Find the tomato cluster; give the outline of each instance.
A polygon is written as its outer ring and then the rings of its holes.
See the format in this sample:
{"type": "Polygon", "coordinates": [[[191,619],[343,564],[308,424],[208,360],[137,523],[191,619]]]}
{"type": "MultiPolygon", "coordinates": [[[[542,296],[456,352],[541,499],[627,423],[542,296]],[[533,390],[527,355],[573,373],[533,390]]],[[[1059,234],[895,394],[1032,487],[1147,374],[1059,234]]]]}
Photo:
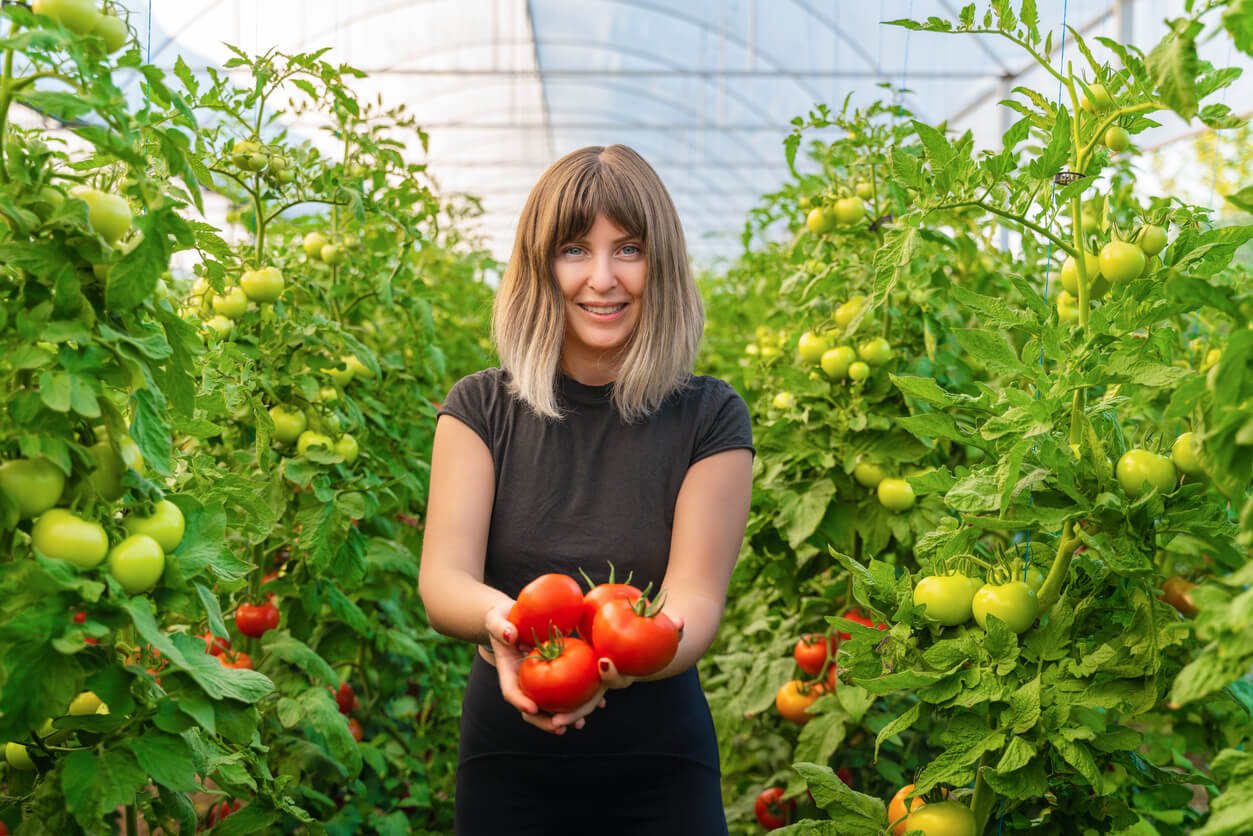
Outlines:
{"type": "Polygon", "coordinates": [[[518,643],[533,648],[523,661],[518,673],[521,690],[543,710],[553,713],[570,711],[588,702],[601,687],[598,659],[608,658],[620,674],[630,677],[647,677],[664,669],[677,653],[679,637],[677,626],[662,610],[662,602],[650,603],[644,593],[628,583],[606,583],[593,586],[585,595],[575,579],[555,572],[538,577],[521,590],[507,618],[517,629],[518,643]]]}

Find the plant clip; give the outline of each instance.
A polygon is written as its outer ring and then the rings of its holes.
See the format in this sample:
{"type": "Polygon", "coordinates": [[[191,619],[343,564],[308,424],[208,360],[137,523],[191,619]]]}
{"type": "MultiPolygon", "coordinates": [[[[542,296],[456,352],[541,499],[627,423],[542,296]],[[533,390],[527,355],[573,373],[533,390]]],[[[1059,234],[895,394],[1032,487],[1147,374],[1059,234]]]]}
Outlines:
{"type": "Polygon", "coordinates": [[[871,223],[869,227],[870,231],[876,231],[881,227],[894,221],[894,215],[888,214],[880,217],[871,223]]]}
{"type": "Polygon", "coordinates": [[[1061,171],[1053,176],[1053,182],[1059,185],[1067,186],[1084,178],[1085,175],[1078,172],[1066,171],[1061,171]]]}

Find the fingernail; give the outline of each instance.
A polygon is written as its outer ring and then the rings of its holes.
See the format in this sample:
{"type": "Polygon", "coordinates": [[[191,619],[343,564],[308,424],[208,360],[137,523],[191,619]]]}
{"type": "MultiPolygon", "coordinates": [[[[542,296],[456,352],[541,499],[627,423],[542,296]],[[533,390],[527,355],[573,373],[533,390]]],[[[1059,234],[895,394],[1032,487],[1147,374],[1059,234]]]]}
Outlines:
{"type": "Polygon", "coordinates": [[[599,663],[599,670],[603,673],[609,673],[609,662],[606,660],[601,660],[599,663]]]}

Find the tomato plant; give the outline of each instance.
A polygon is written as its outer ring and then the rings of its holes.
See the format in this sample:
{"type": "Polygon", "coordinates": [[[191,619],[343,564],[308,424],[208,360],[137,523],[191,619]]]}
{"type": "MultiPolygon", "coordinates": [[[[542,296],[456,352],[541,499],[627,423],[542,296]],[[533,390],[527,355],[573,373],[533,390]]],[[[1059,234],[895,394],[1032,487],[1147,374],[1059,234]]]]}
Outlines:
{"type": "Polygon", "coordinates": [[[754,802],[754,814],[761,827],[768,831],[783,827],[790,823],[795,810],[795,802],[783,797],[785,791],[783,787],[769,787],[761,791],[754,802]]]}

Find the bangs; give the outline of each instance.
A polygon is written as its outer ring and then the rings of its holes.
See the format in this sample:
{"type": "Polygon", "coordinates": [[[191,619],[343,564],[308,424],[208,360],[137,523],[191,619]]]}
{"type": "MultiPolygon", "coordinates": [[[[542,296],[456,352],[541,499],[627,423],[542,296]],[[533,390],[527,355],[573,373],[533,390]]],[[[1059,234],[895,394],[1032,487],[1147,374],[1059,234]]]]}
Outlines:
{"type": "Polygon", "coordinates": [[[565,181],[554,198],[555,214],[553,249],[571,241],[583,238],[592,228],[598,215],[602,214],[629,235],[646,242],[648,225],[647,221],[646,198],[629,172],[614,165],[601,154],[591,158],[590,164],[565,181]]]}

